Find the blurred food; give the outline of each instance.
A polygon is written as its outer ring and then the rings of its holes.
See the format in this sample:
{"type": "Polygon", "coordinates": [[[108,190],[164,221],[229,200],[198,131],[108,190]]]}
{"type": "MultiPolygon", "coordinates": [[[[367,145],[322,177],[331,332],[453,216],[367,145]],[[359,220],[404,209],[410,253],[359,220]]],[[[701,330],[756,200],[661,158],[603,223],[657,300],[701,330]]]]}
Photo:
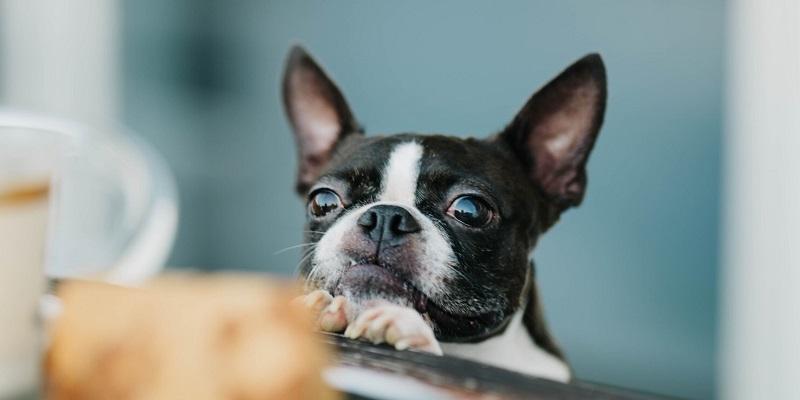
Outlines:
{"type": "Polygon", "coordinates": [[[255,277],[237,276],[187,277],[175,276],[156,280],[141,288],[124,288],[107,284],[75,281],[62,283],[57,293],[63,302],[63,312],[51,328],[51,342],[45,363],[47,399],[76,399],[333,399],[339,396],[323,383],[320,371],[329,361],[327,349],[314,335],[303,309],[288,306],[295,292],[282,285],[255,277]]]}

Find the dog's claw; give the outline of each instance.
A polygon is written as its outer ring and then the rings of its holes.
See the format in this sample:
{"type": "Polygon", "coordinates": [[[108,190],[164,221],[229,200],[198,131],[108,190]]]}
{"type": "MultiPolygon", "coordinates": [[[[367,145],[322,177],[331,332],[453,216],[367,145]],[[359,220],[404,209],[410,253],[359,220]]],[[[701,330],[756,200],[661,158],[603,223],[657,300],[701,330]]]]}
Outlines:
{"type": "Polygon", "coordinates": [[[392,345],[398,350],[414,349],[440,355],[442,354],[442,350],[431,329],[419,313],[410,308],[393,305],[382,305],[367,310],[357,317],[355,321],[347,327],[345,334],[348,338],[355,339],[360,338],[376,343],[386,343],[392,345]]]}

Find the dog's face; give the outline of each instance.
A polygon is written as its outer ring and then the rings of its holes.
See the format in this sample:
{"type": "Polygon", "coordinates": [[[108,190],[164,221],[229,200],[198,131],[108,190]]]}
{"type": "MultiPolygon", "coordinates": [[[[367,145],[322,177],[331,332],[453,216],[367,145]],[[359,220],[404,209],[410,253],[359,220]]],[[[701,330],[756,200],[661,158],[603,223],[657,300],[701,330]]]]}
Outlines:
{"type": "Polygon", "coordinates": [[[290,55],[284,78],[284,103],[297,140],[299,152],[298,192],[306,198],[308,218],[306,240],[314,244],[307,250],[300,267],[308,289],[323,289],[348,298],[353,314],[375,302],[389,302],[415,308],[431,323],[439,340],[464,341],[482,338],[502,327],[523,301],[523,290],[530,275],[528,257],[539,235],[551,226],[564,209],[579,204],[586,188],[585,164],[601,124],[605,103],[605,75],[602,62],[597,55],[584,57],[535,94],[505,130],[485,140],[410,134],[365,137],[342,95],[322,70],[302,49],[295,48],[290,55]]]}

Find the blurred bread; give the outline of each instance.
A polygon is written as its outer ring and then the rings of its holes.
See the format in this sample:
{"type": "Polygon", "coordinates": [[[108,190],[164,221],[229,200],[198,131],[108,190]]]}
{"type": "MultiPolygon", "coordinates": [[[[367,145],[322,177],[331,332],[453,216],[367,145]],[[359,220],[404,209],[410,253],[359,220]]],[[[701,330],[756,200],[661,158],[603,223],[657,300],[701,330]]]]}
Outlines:
{"type": "Polygon", "coordinates": [[[57,293],[63,302],[63,312],[51,328],[51,342],[45,362],[47,398],[57,400],[132,399],[330,399],[339,397],[322,382],[321,371],[328,361],[327,349],[314,336],[303,309],[290,308],[289,302],[294,293],[282,286],[251,277],[219,277],[205,278],[171,277],[157,280],[142,288],[123,288],[106,284],[74,281],[62,283],[57,293]]]}

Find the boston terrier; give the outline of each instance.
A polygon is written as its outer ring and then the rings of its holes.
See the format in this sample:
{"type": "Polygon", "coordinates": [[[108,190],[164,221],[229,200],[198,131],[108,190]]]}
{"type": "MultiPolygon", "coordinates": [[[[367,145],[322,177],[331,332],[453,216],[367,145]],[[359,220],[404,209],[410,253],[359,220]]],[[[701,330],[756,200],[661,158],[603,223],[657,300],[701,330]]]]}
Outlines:
{"type": "Polygon", "coordinates": [[[295,189],[307,202],[306,248],[298,268],[307,293],[297,301],[311,309],[321,330],[405,349],[458,356],[553,380],[568,381],[572,373],[557,343],[547,329],[529,256],[540,235],[553,226],[562,212],[581,203],[587,184],[585,167],[603,120],[606,101],[605,67],[598,53],[584,56],[535,93],[502,131],[484,139],[410,133],[366,136],[339,89],[309,54],[300,47],[294,47],[288,56],[283,79],[283,102],[297,142],[299,165],[295,189]]]}

